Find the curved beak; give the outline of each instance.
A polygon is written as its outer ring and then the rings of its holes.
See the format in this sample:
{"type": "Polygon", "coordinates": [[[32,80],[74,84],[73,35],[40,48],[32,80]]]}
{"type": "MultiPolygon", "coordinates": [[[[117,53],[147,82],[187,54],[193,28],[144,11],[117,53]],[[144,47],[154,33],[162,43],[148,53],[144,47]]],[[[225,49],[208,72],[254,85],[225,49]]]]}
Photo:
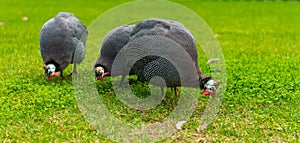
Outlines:
{"type": "Polygon", "coordinates": [[[110,75],[110,73],[108,72],[102,73],[104,74],[99,74],[99,72],[95,71],[96,73],[96,80],[101,80],[99,81],[104,82],[104,77],[108,75],[110,75]]]}
{"type": "Polygon", "coordinates": [[[53,78],[52,77],[51,75],[48,75],[47,78],[49,81],[53,78]]]}
{"type": "Polygon", "coordinates": [[[201,93],[207,96],[212,96],[212,98],[215,98],[216,96],[216,92],[212,92],[208,90],[205,90],[201,93]]]}
{"type": "Polygon", "coordinates": [[[96,77],[96,80],[101,80],[99,81],[104,82],[104,77],[101,75],[100,77],[96,77]]]}
{"type": "Polygon", "coordinates": [[[54,72],[54,74],[52,75],[48,75],[47,78],[49,81],[54,77],[58,76],[60,74],[58,72],[54,72]]]}

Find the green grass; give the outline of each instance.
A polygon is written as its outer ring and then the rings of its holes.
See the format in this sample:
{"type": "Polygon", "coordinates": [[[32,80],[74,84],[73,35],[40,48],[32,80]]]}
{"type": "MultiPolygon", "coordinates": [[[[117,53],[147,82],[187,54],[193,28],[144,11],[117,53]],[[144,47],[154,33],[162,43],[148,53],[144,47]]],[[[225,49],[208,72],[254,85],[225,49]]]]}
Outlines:
{"type": "MultiPolygon", "coordinates": [[[[198,2],[190,0],[179,2],[199,14],[208,24],[216,35],[224,53],[227,72],[227,78],[226,91],[222,105],[216,117],[206,130],[197,132],[196,128],[204,109],[205,105],[199,104],[197,109],[188,123],[184,125],[182,130],[161,142],[193,142],[197,141],[226,142],[300,142],[300,49],[300,3],[292,2],[198,2]]],[[[0,0],[0,22],[6,23],[0,27],[0,140],[6,142],[112,142],[99,134],[84,118],[79,109],[74,96],[71,78],[49,82],[44,78],[43,63],[39,51],[39,31],[44,23],[60,11],[68,11],[73,13],[88,26],[94,19],[107,10],[126,1],[102,1],[88,2],[79,0],[70,2],[65,0],[55,2],[49,1],[23,1],[17,0],[9,1],[0,0]],[[21,21],[22,16],[29,16],[29,21],[21,21]]],[[[130,110],[117,99],[113,94],[110,86],[105,84],[97,84],[107,106],[114,116],[126,121],[138,124],[142,122],[154,122],[164,117],[174,108],[164,103],[146,113],[130,110]]],[[[171,96],[172,91],[168,90],[168,100],[171,102],[177,99],[171,96]]],[[[199,94],[199,102],[206,102],[207,98],[199,94]]],[[[205,74],[210,74],[206,64],[203,68],[205,74]]],[[[65,73],[71,73],[71,66],[66,69],[65,73]]],[[[206,62],[202,56],[200,63],[205,64],[206,62]]],[[[141,93],[148,92],[141,89],[141,93]]],[[[143,85],[137,83],[138,87],[143,85]]]]}

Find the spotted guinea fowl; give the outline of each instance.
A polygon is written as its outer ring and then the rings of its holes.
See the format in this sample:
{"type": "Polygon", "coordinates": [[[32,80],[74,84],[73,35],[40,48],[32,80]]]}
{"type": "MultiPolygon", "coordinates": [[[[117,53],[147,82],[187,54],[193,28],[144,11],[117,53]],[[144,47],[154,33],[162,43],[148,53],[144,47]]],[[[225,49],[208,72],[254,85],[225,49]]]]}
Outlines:
{"type": "Polygon", "coordinates": [[[103,79],[106,75],[110,75],[112,66],[113,63],[115,58],[119,52],[128,42],[130,38],[130,35],[133,29],[134,25],[123,25],[125,26],[121,26],[114,29],[106,35],[103,41],[102,46],[100,52],[100,56],[96,61],[94,64],[96,79],[99,80],[103,81],[103,79]]]}
{"type": "MultiPolygon", "coordinates": [[[[190,56],[179,44],[172,40],[163,36],[155,35],[150,36],[146,35],[135,39],[131,41],[122,49],[126,55],[123,61],[125,65],[128,65],[126,70],[131,69],[140,78],[137,78],[155,85],[161,87],[162,95],[162,99],[164,99],[164,87],[171,87],[174,89],[176,96],[178,91],[177,87],[181,86],[188,87],[199,87],[199,79],[197,71],[192,59],[190,56]]],[[[114,71],[111,72],[114,74],[114,71]]]]}
{"type": "Polygon", "coordinates": [[[84,58],[85,54],[85,45],[88,34],[86,27],[77,17],[71,13],[65,12],[61,12],[56,15],[56,17],[52,18],[45,23],[42,28],[40,34],[40,50],[44,63],[44,67],[45,73],[49,80],[54,76],[57,76],[60,70],[60,77],[63,78],[63,70],[70,64],[74,64],[73,70],[71,74],[76,72],[76,64],[80,64],[84,58]]]}
{"type": "MultiPolygon", "coordinates": [[[[131,34],[131,42],[135,39],[142,38],[145,36],[162,36],[155,40],[154,44],[161,42],[161,45],[169,41],[167,40],[163,40],[161,37],[164,37],[173,41],[182,47],[189,55],[193,63],[187,63],[184,61],[184,57],[176,61],[182,64],[180,65],[190,64],[196,68],[197,76],[188,75],[186,76],[191,76],[189,80],[193,81],[197,81],[198,85],[197,86],[204,90],[203,94],[209,95],[215,93],[216,89],[220,83],[219,81],[215,82],[212,78],[203,74],[202,73],[198,65],[198,57],[196,45],[193,37],[189,30],[180,23],[175,21],[153,18],[142,21],[135,26],[131,34]]],[[[177,86],[181,86],[180,79],[178,78],[178,74],[170,62],[166,62],[166,59],[158,56],[146,56],[150,58],[140,58],[143,60],[138,60],[137,62],[129,64],[130,66],[138,76],[147,81],[148,81],[155,76],[159,76],[163,78],[166,82],[166,86],[175,88],[177,92],[177,86]]],[[[146,50],[144,51],[134,46],[129,46],[129,51],[133,58],[139,57],[141,54],[150,50],[151,45],[142,45],[142,47],[146,47],[146,50]],[[132,50],[136,52],[136,55],[132,54],[132,50]]],[[[166,45],[164,46],[160,46],[160,48],[169,48],[175,46],[169,45],[171,46],[166,45]]],[[[178,58],[182,55],[178,53],[174,52],[172,54],[178,56],[178,58]]],[[[129,55],[126,65],[131,60],[129,55]]],[[[139,42],[144,43],[150,40],[150,39],[139,42]]],[[[159,43],[158,45],[152,47],[159,47],[159,43]]],[[[170,55],[170,53],[165,53],[170,55]]]]}

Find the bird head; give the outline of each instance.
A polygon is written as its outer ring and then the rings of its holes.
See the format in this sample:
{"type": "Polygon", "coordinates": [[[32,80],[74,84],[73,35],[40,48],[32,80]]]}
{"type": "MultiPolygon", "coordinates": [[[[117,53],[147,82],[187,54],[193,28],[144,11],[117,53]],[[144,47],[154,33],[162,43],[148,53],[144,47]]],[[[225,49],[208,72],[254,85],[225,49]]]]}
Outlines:
{"type": "Polygon", "coordinates": [[[95,67],[95,70],[96,80],[99,80],[103,82],[104,81],[104,77],[110,74],[109,72],[105,72],[105,69],[101,66],[97,66],[99,67],[95,67]]]}
{"type": "Polygon", "coordinates": [[[56,68],[55,65],[51,64],[47,64],[49,65],[44,65],[45,74],[47,77],[49,81],[50,79],[51,81],[52,77],[58,76],[58,72],[55,72],[56,68]]]}
{"type": "Polygon", "coordinates": [[[204,86],[204,91],[201,93],[208,96],[211,95],[214,99],[216,95],[216,91],[220,84],[220,81],[215,82],[213,79],[210,79],[204,86]]]}

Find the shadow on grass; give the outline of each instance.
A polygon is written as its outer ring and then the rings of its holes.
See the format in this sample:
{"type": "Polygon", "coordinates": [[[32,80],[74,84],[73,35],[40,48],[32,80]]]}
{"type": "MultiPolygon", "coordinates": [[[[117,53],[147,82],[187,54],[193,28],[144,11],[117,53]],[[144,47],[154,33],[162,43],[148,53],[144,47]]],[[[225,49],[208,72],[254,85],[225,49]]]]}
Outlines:
{"type": "MultiPolygon", "coordinates": [[[[177,96],[174,95],[174,91],[168,88],[166,91],[166,101],[162,101],[154,107],[149,109],[134,109],[128,106],[123,102],[119,99],[117,97],[114,92],[111,81],[111,78],[107,78],[106,77],[105,82],[102,82],[96,81],[96,85],[98,90],[99,96],[99,97],[103,102],[113,116],[121,120],[134,124],[139,124],[146,123],[148,124],[163,120],[163,119],[167,118],[177,105],[177,103],[180,97],[179,95],[177,96]]],[[[140,82],[131,77],[130,77],[129,81],[130,89],[136,97],[141,98],[145,98],[149,97],[151,93],[149,85],[149,83],[145,82],[140,82]]]]}

